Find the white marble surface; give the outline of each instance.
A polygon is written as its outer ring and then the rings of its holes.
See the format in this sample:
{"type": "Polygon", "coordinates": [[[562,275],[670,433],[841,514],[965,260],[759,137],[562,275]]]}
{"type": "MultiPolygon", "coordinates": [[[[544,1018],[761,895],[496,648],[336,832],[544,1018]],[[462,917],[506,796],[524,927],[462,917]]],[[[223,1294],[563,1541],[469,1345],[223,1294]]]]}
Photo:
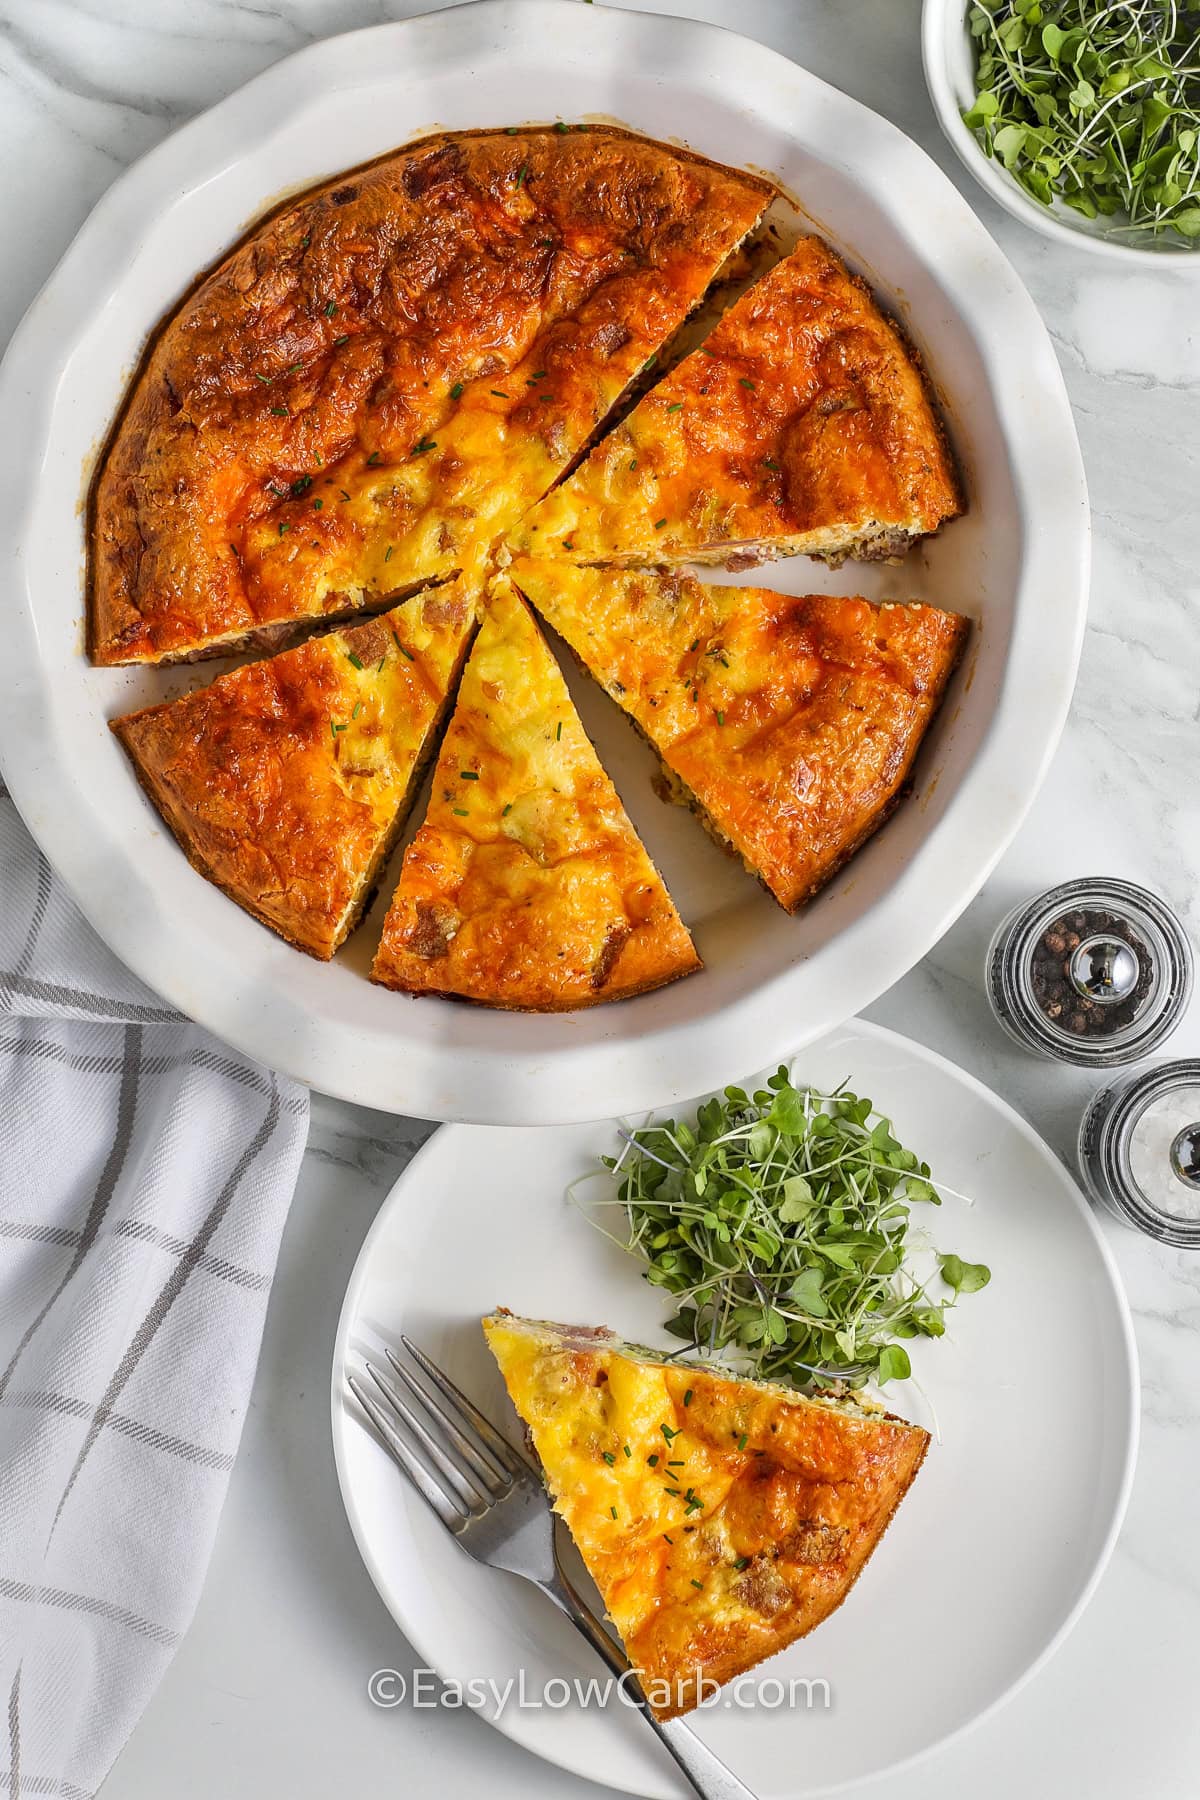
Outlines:
{"type": "MultiPolygon", "coordinates": [[[[1185,277],[1119,273],[1027,233],[972,187],[940,140],[919,71],[918,0],[659,0],[658,11],[705,17],[762,38],[896,121],[950,170],[1022,273],[1053,332],[1076,411],[1094,504],[1096,549],[1091,618],[1074,712],[1049,780],[1029,820],[982,895],[931,956],[871,1009],[871,1015],[940,1049],[1008,1096],[1065,1156],[1092,1080],[1022,1058],[991,1024],[980,984],[981,957],[993,923],[1014,900],[1061,877],[1116,871],[1163,891],[1200,939],[1200,804],[1195,777],[1200,688],[1193,520],[1200,477],[1200,287],[1185,277]]],[[[318,1099],[302,1181],[284,1243],[251,1413],[200,1612],[157,1697],[104,1788],[109,1800],[323,1796],[334,1791],[553,1796],[566,1800],[600,1791],[541,1766],[474,1718],[447,1712],[372,1709],[364,1690],[371,1670],[412,1663],[358,1561],[337,1497],[328,1436],[327,1369],[336,1315],[354,1257],[380,1201],[429,1127],[318,1099]]],[[[1094,1602],[1067,1645],[1024,1693],[966,1740],[868,1791],[895,1800],[986,1800],[1085,1793],[1092,1800],[1194,1800],[1200,1788],[1200,1719],[1194,1678],[1200,1631],[1200,1263],[1113,1228],[1108,1232],[1134,1307],[1143,1371],[1145,1433],[1127,1527],[1094,1602]]],[[[122,168],[185,119],[287,52],[342,29],[432,9],[429,0],[0,0],[0,149],[8,176],[1,189],[0,340],[5,338],[95,199],[122,168]]],[[[1014,1470],[1013,1505],[1036,1505],[1037,1470],[1014,1470]]],[[[1171,1050],[1200,1054],[1200,1012],[1194,1009],[1171,1050]]]]}

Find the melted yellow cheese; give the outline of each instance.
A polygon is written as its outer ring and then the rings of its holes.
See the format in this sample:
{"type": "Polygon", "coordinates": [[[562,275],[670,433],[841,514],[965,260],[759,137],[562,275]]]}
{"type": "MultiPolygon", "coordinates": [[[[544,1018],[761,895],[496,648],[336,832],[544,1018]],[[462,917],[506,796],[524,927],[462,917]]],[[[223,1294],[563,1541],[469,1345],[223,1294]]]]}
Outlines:
{"type": "Polygon", "coordinates": [[[407,991],[451,993],[504,1006],[534,1010],[565,1009],[644,990],[700,966],[690,939],[587,737],[560,673],[524,602],[503,576],[491,585],[487,611],[461,684],[456,710],[444,740],[426,818],[408,850],[373,971],[375,980],[407,991]]]}
{"type": "Polygon", "coordinates": [[[553,1503],[568,1525],[657,1710],[669,1715],[696,1703],[700,1682],[724,1682],[817,1624],[842,1600],[923,1458],[928,1435],[882,1412],[739,1379],[713,1366],[671,1363],[598,1331],[551,1325],[498,1313],[483,1320],[485,1335],[541,1464],[553,1503]]]}

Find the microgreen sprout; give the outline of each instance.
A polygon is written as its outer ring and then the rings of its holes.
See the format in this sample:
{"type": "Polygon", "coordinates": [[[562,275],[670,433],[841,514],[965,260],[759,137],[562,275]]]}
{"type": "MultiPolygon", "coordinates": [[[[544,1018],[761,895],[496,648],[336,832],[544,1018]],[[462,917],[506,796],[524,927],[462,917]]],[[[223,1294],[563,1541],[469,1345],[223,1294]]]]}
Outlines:
{"type": "Polygon", "coordinates": [[[976,95],[964,118],[989,156],[999,160],[1032,197],[1048,207],[1057,198],[1087,218],[1110,217],[1121,234],[1175,234],[1189,241],[1200,240],[1200,15],[1175,0],[976,0],[969,12],[970,32],[977,45],[976,95]]]}
{"type": "Polygon", "coordinates": [[[614,1196],[587,1205],[618,1206],[628,1227],[624,1237],[599,1229],[645,1263],[644,1277],[678,1303],[665,1328],[704,1355],[730,1350],[737,1365],[757,1377],[806,1388],[838,1381],[853,1387],[905,1378],[911,1371],[904,1340],[944,1335],[946,1312],[959,1295],[987,1285],[989,1270],[953,1255],[939,1256],[927,1279],[920,1279],[908,1258],[906,1239],[913,1207],[941,1204],[927,1165],[897,1140],[889,1120],[844,1085],[828,1093],[794,1084],[784,1067],[752,1094],[733,1086],[701,1106],[694,1121],[673,1120],[619,1133],[625,1142],[619,1156],[601,1159],[618,1185],[614,1196]]]}

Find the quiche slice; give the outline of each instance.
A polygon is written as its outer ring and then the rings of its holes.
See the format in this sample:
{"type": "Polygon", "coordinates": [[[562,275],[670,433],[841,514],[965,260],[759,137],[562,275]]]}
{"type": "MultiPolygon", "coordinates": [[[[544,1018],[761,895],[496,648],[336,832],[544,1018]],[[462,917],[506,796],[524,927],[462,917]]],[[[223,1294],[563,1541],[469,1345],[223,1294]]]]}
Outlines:
{"type": "Polygon", "coordinates": [[[284,204],[201,281],[160,329],[107,445],[92,498],[89,649],[95,663],[160,662],[225,651],[299,620],[343,618],[478,563],[488,544],[527,510],[568,466],[621,395],[702,298],[774,197],[770,183],[616,128],[561,127],[446,133],[425,139],[284,204]]]}
{"type": "Polygon", "coordinates": [[[969,631],[967,619],[916,603],[875,605],[864,599],[817,595],[794,597],[759,588],[706,585],[678,574],[606,570],[519,558],[509,575],[655,747],[676,796],[694,809],[716,839],[732,849],[787,910],[796,910],[824,885],[894,809],[969,631]]]}
{"type": "Polygon", "coordinates": [[[652,989],[702,966],[691,939],[583,729],[560,671],[524,603],[505,577],[495,579],[438,760],[426,819],[408,848],[372,972],[374,981],[415,994],[438,992],[513,1010],[570,1010],[652,989]]]}
{"type": "Polygon", "coordinates": [[[329,959],[359,920],[411,804],[475,627],[475,600],[460,581],[427,591],[388,612],[224,674],[204,689],[111,721],[146,791],[194,866],[247,911],[299,948],[319,958],[329,959]]]}
{"type": "Polygon", "coordinates": [[[657,1714],[670,1718],[812,1630],[845,1600],[922,1463],[929,1434],[859,1397],[807,1396],[780,1385],[744,1380],[711,1366],[680,1363],[623,1342],[609,1331],[520,1319],[500,1311],[483,1320],[484,1333],[536,1453],[555,1508],[566,1522],[657,1714]]]}
{"type": "Polygon", "coordinates": [[[643,398],[572,476],[534,508],[510,536],[514,549],[583,562],[712,562],[741,568],[767,557],[803,552],[836,563],[847,557],[890,559],[961,510],[957,483],[941,428],[913,356],[865,287],[818,237],[807,237],[733,305],[701,345],[643,398]]]}

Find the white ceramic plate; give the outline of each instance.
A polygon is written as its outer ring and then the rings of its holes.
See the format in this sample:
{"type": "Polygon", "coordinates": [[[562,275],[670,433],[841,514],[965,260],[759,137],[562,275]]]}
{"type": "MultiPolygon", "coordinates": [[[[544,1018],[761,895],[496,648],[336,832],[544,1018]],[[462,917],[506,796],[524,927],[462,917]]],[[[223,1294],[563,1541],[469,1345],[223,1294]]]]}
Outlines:
{"type": "MultiPolygon", "coordinates": [[[[887,1387],[892,1408],[942,1432],[887,1535],[843,1608],[808,1639],[763,1666],[765,1675],[828,1681],[830,1708],[718,1708],[701,1715],[696,1728],[763,1800],[818,1795],[908,1761],[966,1728],[1014,1691],[1059,1644],[1090,1595],[1114,1543],[1132,1479],[1138,1424],[1136,1358],[1128,1310],[1108,1252],[1073,1181],[1028,1125],[980,1084],[935,1055],[891,1033],[855,1022],[797,1055],[796,1076],[826,1086],[845,1080],[893,1117],[899,1136],[929,1159],[936,1179],[973,1197],[973,1205],[948,1193],[931,1222],[938,1246],[992,1266],[991,1286],[959,1302],[947,1338],[913,1347],[915,1381],[887,1387]]],[[[343,1306],[334,1358],[331,1419],[341,1489],[360,1551],[387,1606],[425,1664],[462,1683],[526,1674],[526,1694],[537,1697],[551,1676],[586,1681],[600,1666],[548,1602],[517,1578],[475,1566],[423,1508],[343,1395],[344,1368],[408,1332],[497,1420],[518,1431],[477,1321],[498,1303],[532,1316],[610,1326],[635,1340],[679,1349],[660,1329],[669,1307],[563,1195],[566,1185],[617,1143],[611,1123],[527,1131],[450,1127],[436,1134],[393,1189],[364,1245],[343,1306]]],[[[497,1722],[514,1739],[558,1764],[641,1796],[676,1796],[683,1789],[642,1722],[620,1705],[589,1710],[574,1704],[562,1711],[507,1709],[497,1722]]]]}
{"type": "Polygon", "coordinates": [[[514,1124],[594,1117],[703,1090],[839,1023],[896,980],[933,944],[978,889],[1023,816],[1046,767],[1068,709],[1084,619],[1089,549],[1086,496],[1076,436],[1053,350],[1029,298],[968,207],[932,162],[891,126],[765,47],[707,25],[555,0],[489,0],[319,43],[278,65],[160,146],[107,193],[17,333],[0,375],[0,588],[5,600],[5,653],[0,665],[0,760],[21,813],[103,937],[152,987],[226,1040],[317,1087],[364,1103],[430,1117],[514,1124]],[[650,754],[600,691],[576,681],[585,722],[697,939],[706,971],[650,996],[569,1016],[527,1017],[393,995],[365,980],[392,874],[370,921],[331,966],[310,961],[264,930],[191,869],[142,795],[105,721],[125,709],[211,679],[213,665],[168,673],[90,669],[82,653],[83,497],[91,464],[149,330],[269,201],[436,126],[467,127],[544,118],[555,108],[572,120],[598,114],[778,177],[906,321],[942,393],[970,488],[970,513],[897,568],[850,564],[834,576],[807,558],[769,568],[778,587],[917,597],[970,615],[980,626],[918,767],[916,796],[802,917],[787,918],[687,815],[652,796],[650,754]]]}

